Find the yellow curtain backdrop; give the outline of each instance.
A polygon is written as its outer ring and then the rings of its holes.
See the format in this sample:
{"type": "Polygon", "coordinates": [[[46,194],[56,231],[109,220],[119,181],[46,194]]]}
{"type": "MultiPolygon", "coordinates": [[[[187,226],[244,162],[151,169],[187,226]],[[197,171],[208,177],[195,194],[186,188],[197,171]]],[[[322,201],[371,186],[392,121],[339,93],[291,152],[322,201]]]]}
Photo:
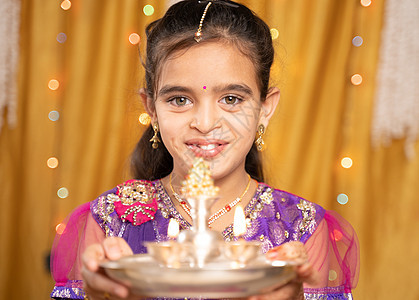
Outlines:
{"type": "MultiPolygon", "coordinates": [[[[77,205],[89,201],[129,177],[129,155],[144,127],[137,122],[141,109],[136,93],[144,78],[137,47],[128,42],[129,33],[138,32],[143,39],[145,25],[161,15],[165,8],[165,1],[150,0],[98,1],[73,0],[70,10],[60,9],[60,1],[22,0],[21,43],[19,73],[18,124],[16,128],[3,128],[0,134],[0,186],[1,194],[0,227],[0,299],[47,299],[53,283],[46,269],[46,260],[55,232],[55,227],[77,205]],[[48,81],[55,78],[61,83],[56,91],[48,90],[48,81]],[[58,168],[47,168],[48,157],[58,157],[58,168]],[[59,198],[56,191],[63,186],[70,192],[66,198],[59,198]],[[142,9],[149,3],[155,10],[153,15],[145,16],[142,9]],[[50,121],[47,114],[55,109],[60,115],[58,121],[50,121]],[[56,39],[60,31],[66,34],[66,41],[60,44],[56,39]]],[[[419,155],[409,162],[404,158],[402,141],[398,141],[388,148],[373,149],[370,145],[370,129],[377,62],[384,3],[375,0],[370,7],[363,7],[355,0],[319,0],[313,1],[249,0],[242,2],[250,6],[273,28],[279,30],[279,38],[275,40],[277,51],[277,62],[273,71],[273,83],[281,87],[282,95],[280,107],[267,132],[266,169],[270,183],[276,187],[290,191],[338,212],[351,222],[359,235],[361,250],[361,274],[359,284],[354,294],[356,299],[418,299],[419,289],[416,284],[419,241],[415,238],[419,225],[415,188],[419,183],[419,155]],[[364,81],[360,86],[351,85],[350,78],[354,73],[362,74],[364,81]],[[351,169],[340,167],[340,158],[350,156],[354,163],[351,169]],[[357,48],[350,43],[355,34],[364,37],[364,44],[357,48]],[[340,192],[349,195],[349,202],[342,206],[335,199],[340,192]]]]}

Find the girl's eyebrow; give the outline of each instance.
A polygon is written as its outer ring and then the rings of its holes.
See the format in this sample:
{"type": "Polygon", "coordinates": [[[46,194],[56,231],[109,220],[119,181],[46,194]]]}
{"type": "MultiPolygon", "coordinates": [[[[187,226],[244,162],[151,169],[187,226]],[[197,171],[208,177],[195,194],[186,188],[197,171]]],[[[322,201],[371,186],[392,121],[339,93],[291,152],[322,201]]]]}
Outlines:
{"type": "MultiPolygon", "coordinates": [[[[251,97],[253,97],[253,92],[251,88],[247,85],[243,83],[239,83],[241,84],[233,84],[219,85],[212,88],[216,93],[228,92],[232,91],[244,93],[251,97]]],[[[159,97],[163,97],[168,94],[175,93],[191,93],[193,89],[183,86],[169,85],[165,85],[159,90],[158,95],[159,97]]],[[[211,88],[209,85],[207,88],[211,88]]]]}
{"type": "Polygon", "coordinates": [[[251,88],[247,85],[243,83],[239,83],[241,84],[231,84],[216,86],[213,88],[215,92],[225,92],[234,91],[244,93],[251,97],[253,97],[253,92],[251,88]]]}
{"type": "Polygon", "coordinates": [[[191,92],[191,89],[183,86],[165,85],[159,90],[158,95],[160,97],[162,97],[168,94],[170,94],[176,92],[180,92],[182,93],[187,92],[191,92]]]}

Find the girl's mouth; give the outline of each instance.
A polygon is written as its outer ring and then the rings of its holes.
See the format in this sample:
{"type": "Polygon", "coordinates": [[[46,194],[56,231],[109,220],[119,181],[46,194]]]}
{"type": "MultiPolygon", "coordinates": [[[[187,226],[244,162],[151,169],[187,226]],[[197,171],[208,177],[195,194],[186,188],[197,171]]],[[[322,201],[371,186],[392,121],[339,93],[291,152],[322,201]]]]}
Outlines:
{"type": "Polygon", "coordinates": [[[222,141],[191,141],[186,143],[187,147],[198,157],[209,158],[213,158],[223,151],[227,144],[226,142],[222,141]]]}

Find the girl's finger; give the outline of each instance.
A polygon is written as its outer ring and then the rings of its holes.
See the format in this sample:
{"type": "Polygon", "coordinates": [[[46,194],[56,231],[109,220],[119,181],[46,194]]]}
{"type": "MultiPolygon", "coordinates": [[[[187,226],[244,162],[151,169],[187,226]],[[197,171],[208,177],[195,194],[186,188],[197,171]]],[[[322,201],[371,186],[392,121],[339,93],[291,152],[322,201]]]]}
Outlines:
{"type": "Polygon", "coordinates": [[[101,244],[94,244],[87,247],[82,256],[82,262],[84,267],[85,267],[92,272],[96,272],[99,268],[99,262],[104,260],[105,258],[105,253],[103,248],[101,244]]]}
{"type": "Polygon", "coordinates": [[[296,241],[290,241],[292,242],[285,243],[281,245],[276,247],[268,252],[266,255],[268,259],[275,260],[275,259],[280,260],[294,260],[298,262],[302,262],[306,260],[307,260],[307,254],[303,243],[296,241]]]}
{"type": "Polygon", "coordinates": [[[315,271],[311,263],[309,262],[305,262],[305,263],[301,265],[296,267],[297,277],[298,275],[298,280],[309,284],[310,285],[315,286],[319,281],[319,276],[318,272],[315,271]]]}
{"type": "Polygon", "coordinates": [[[130,247],[126,242],[124,239],[117,237],[112,237],[105,239],[103,243],[103,247],[105,251],[106,257],[112,260],[115,260],[120,258],[124,256],[132,255],[133,253],[130,247]]]}
{"type": "Polygon", "coordinates": [[[96,295],[104,295],[105,292],[120,298],[126,298],[129,294],[129,290],[124,286],[116,282],[105,276],[100,272],[92,272],[86,268],[82,268],[82,272],[81,272],[85,286],[85,290],[96,295]]]}

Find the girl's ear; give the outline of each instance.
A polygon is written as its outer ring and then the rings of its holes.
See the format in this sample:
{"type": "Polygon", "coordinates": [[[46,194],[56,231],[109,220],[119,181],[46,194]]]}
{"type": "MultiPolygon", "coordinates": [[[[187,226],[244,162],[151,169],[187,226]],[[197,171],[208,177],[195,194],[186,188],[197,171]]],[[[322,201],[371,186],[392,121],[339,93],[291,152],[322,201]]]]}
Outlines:
{"type": "Polygon", "coordinates": [[[143,105],[148,115],[150,116],[152,124],[156,122],[157,120],[157,116],[155,111],[155,107],[153,101],[153,99],[149,97],[148,96],[145,88],[141,88],[139,92],[143,105]]]}
{"type": "Polygon", "coordinates": [[[262,102],[262,108],[260,113],[259,124],[263,124],[266,128],[269,122],[269,121],[274,114],[275,111],[280,99],[280,91],[277,87],[273,87],[271,88],[270,88],[266,97],[265,101],[262,102]]]}

